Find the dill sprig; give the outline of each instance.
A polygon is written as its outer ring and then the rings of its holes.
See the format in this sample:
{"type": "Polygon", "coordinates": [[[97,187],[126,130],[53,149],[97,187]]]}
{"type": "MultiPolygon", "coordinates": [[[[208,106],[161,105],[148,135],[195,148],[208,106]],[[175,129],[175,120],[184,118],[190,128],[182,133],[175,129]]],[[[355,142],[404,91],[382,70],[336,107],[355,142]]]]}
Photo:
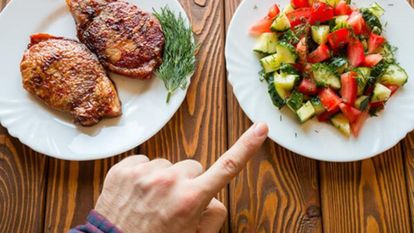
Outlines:
{"type": "Polygon", "coordinates": [[[177,17],[167,6],[161,8],[159,12],[154,10],[154,15],[159,21],[162,27],[165,39],[165,44],[162,64],[156,72],[156,75],[163,81],[168,93],[166,102],[169,102],[171,96],[179,87],[185,89],[187,85],[187,76],[193,73],[195,69],[195,54],[197,47],[194,41],[191,27],[186,26],[185,20],[180,13],[177,17]]]}

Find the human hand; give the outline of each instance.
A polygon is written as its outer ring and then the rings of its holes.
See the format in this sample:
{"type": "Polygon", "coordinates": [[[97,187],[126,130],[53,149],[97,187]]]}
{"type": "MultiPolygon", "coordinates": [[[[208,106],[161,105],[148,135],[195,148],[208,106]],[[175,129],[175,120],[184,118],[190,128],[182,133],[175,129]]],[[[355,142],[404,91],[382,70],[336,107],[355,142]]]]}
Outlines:
{"type": "Polygon", "coordinates": [[[229,181],[243,169],[250,158],[255,154],[267,137],[268,129],[262,122],[254,125],[242,135],[238,141],[226,152],[204,173],[201,163],[191,160],[187,160],[174,164],[164,159],[156,159],[151,161],[145,156],[141,155],[128,157],[112,167],[108,173],[104,183],[103,190],[94,209],[126,233],[218,233],[224,222],[227,214],[225,206],[219,201],[214,198],[220,190],[226,186],[229,181]]]}

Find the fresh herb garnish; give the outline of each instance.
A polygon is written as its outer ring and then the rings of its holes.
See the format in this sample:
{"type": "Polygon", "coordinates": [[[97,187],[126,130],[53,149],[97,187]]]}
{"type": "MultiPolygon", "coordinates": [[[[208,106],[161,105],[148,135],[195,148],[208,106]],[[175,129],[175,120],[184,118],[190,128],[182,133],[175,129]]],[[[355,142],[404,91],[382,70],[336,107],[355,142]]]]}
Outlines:
{"type": "Polygon", "coordinates": [[[165,45],[162,64],[156,72],[157,76],[163,81],[168,93],[166,102],[168,103],[171,96],[179,87],[183,89],[187,86],[187,76],[192,74],[195,69],[195,54],[197,47],[194,41],[191,27],[187,27],[185,20],[180,13],[177,17],[167,6],[161,8],[160,11],[154,11],[154,16],[159,20],[162,27],[165,39],[165,45]]]}

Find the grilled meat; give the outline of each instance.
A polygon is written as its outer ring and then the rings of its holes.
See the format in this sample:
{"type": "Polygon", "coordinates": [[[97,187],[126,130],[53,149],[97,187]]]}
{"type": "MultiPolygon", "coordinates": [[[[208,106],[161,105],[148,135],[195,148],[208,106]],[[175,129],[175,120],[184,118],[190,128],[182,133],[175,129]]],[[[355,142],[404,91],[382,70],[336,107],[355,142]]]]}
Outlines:
{"type": "Polygon", "coordinates": [[[115,87],[95,55],[89,51],[87,47],[80,43],[73,40],[56,37],[45,34],[37,34],[31,36],[31,42],[28,49],[24,54],[20,67],[23,79],[23,86],[30,93],[38,97],[49,106],[57,110],[70,113],[75,119],[75,123],[85,126],[91,126],[97,123],[104,117],[114,117],[122,115],[121,104],[115,87]]]}
{"type": "Polygon", "coordinates": [[[102,64],[109,70],[132,78],[141,79],[146,79],[151,78],[154,72],[162,62],[162,58],[164,43],[164,36],[160,24],[156,18],[149,13],[143,11],[134,5],[122,0],[66,0],[68,6],[76,22],[78,38],[83,43],[93,52],[97,55],[102,64]]]}

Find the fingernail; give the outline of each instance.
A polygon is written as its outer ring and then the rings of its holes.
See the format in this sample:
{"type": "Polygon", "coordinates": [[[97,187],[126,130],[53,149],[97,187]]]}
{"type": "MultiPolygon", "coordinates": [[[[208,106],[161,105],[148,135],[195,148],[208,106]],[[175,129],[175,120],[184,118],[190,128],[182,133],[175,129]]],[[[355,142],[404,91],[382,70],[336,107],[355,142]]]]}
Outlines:
{"type": "Polygon", "coordinates": [[[267,124],[263,123],[260,122],[260,123],[255,124],[254,128],[254,132],[257,137],[262,137],[266,135],[267,135],[268,129],[267,124]]]}

